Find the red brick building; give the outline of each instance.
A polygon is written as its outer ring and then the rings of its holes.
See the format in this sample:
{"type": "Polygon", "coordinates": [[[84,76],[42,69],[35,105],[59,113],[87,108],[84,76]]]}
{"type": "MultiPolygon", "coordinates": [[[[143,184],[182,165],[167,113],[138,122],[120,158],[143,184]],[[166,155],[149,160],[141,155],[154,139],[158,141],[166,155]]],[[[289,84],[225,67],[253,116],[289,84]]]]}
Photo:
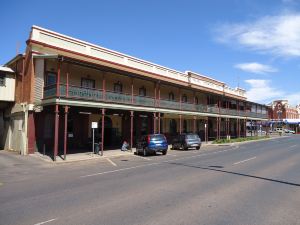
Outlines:
{"type": "Polygon", "coordinates": [[[271,122],[274,126],[272,127],[278,127],[278,126],[297,131],[299,131],[300,117],[300,113],[299,109],[300,109],[299,105],[295,107],[291,106],[288,102],[288,100],[275,100],[270,104],[270,108],[269,117],[271,122]]]}

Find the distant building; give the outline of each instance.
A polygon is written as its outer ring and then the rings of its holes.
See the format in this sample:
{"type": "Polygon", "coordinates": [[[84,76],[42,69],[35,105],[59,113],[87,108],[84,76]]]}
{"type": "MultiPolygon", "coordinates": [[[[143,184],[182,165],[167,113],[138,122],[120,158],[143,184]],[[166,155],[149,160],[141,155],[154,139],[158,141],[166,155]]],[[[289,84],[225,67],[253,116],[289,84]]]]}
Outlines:
{"type": "Polygon", "coordinates": [[[269,105],[270,107],[269,118],[272,125],[273,123],[274,127],[281,126],[291,129],[295,130],[296,132],[296,127],[298,131],[299,130],[300,118],[300,109],[299,105],[295,107],[290,105],[287,100],[275,100],[269,105]]]}
{"type": "Polygon", "coordinates": [[[10,68],[8,67],[0,66],[0,149],[3,149],[7,132],[8,132],[8,125],[6,121],[7,116],[10,112],[10,110],[14,103],[15,99],[15,75],[14,71],[10,68]]]}

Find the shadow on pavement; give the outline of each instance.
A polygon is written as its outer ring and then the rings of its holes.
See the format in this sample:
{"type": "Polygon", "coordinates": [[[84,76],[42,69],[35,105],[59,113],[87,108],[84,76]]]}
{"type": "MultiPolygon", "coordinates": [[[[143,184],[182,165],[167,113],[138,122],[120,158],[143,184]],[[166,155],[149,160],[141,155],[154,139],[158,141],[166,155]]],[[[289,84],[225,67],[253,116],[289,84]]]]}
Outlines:
{"type": "Polygon", "coordinates": [[[230,174],[247,177],[263,180],[274,182],[278,183],[283,184],[300,187],[300,184],[296,183],[289,182],[287,181],[279,180],[268,178],[252,175],[235,172],[218,169],[215,169],[219,167],[222,168],[221,166],[212,166],[206,167],[198,166],[188,165],[180,163],[173,162],[169,162],[169,164],[194,168],[205,170],[220,172],[230,174]]]}

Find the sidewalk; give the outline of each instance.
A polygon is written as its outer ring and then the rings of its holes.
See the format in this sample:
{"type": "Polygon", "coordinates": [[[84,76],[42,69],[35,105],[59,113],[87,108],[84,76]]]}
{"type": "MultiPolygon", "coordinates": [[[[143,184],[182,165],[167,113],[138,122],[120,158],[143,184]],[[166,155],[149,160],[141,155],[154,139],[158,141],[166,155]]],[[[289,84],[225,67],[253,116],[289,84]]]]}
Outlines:
{"type": "Polygon", "coordinates": [[[103,152],[103,156],[97,154],[93,154],[92,152],[79,153],[73,154],[67,154],[66,156],[66,160],[63,159],[63,155],[61,156],[57,156],[56,161],[53,161],[52,158],[47,155],[44,155],[39,152],[35,152],[37,153],[30,155],[32,156],[43,160],[47,162],[54,163],[64,163],[81,161],[92,160],[101,159],[118,157],[123,156],[128,156],[134,154],[135,150],[135,148],[132,152],[130,151],[126,151],[124,152],[120,150],[108,150],[103,152]]]}

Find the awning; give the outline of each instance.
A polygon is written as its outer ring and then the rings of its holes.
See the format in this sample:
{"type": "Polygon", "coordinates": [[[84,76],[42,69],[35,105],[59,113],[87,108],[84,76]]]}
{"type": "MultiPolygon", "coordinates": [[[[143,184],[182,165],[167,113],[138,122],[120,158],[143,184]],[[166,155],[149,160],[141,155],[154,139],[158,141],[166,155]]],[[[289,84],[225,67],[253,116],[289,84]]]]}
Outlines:
{"type": "Polygon", "coordinates": [[[10,73],[14,73],[14,72],[11,68],[3,66],[0,66],[0,71],[10,73]]]}
{"type": "Polygon", "coordinates": [[[300,124],[300,119],[284,119],[283,122],[287,124],[300,124]]]}

